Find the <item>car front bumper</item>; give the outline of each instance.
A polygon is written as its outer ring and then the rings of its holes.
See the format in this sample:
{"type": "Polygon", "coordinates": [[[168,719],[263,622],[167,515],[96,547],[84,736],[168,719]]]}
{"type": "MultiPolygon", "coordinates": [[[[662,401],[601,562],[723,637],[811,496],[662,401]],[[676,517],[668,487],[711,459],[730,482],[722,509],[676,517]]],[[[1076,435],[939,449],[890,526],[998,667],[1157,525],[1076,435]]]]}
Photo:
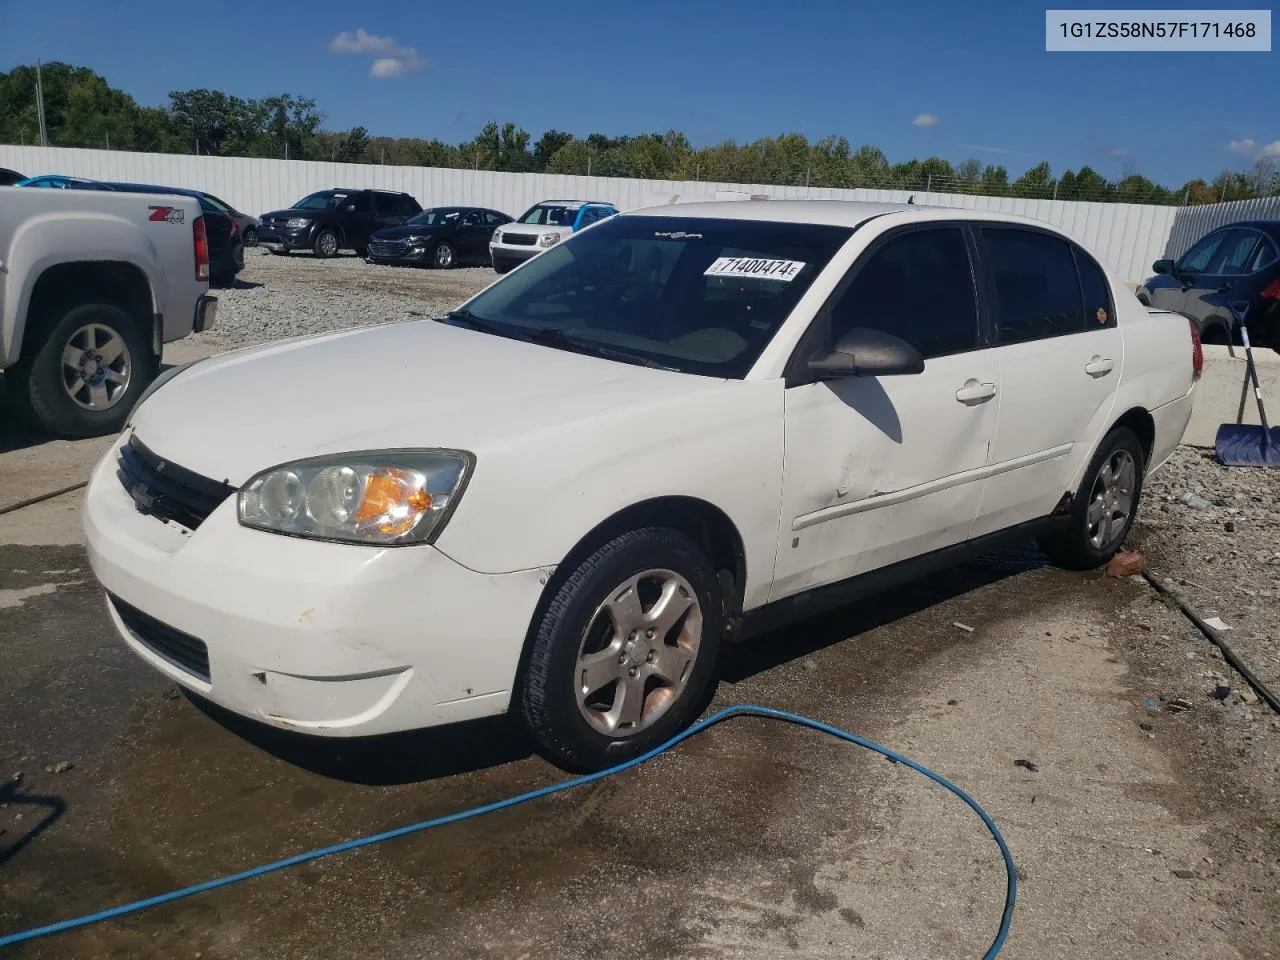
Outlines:
{"type": "Polygon", "coordinates": [[[258,232],[258,244],[272,250],[303,250],[310,249],[312,245],[312,228],[259,228],[258,232]]]}
{"type": "Polygon", "coordinates": [[[507,709],[524,640],[546,576],[541,570],[487,576],[464,568],[431,546],[381,548],[312,541],[251,530],[238,525],[234,495],[218,507],[194,532],[139,511],[116,475],[116,453],[128,434],[114,444],[94,471],[87,492],[84,523],[90,567],[107,592],[111,619],[127,645],[152,667],[201,696],[236,713],[281,728],[333,738],[383,734],[499,714],[507,709]],[[207,650],[205,669],[191,667],[190,649],[207,650]]]}
{"type": "Polygon", "coordinates": [[[490,244],[489,248],[491,260],[496,266],[501,263],[513,265],[522,263],[551,248],[547,247],[518,245],[490,244]]]}

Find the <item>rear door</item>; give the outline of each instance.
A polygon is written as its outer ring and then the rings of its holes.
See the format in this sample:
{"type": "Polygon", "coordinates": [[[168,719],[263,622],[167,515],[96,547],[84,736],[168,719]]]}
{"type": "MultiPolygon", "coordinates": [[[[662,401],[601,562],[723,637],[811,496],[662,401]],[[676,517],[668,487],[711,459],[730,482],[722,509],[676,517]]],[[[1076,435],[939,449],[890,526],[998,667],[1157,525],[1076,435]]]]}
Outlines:
{"type": "Polygon", "coordinates": [[[406,218],[401,198],[396,194],[373,193],[374,211],[374,231],[388,227],[402,225],[406,218]]]}
{"type": "Polygon", "coordinates": [[[1001,395],[1000,420],[988,462],[989,477],[974,534],[980,535],[1046,516],[1054,511],[1110,420],[1123,360],[1123,337],[1117,325],[1112,288],[1104,272],[1086,251],[1056,234],[1021,225],[978,224],[985,292],[995,331],[1001,395]]]}

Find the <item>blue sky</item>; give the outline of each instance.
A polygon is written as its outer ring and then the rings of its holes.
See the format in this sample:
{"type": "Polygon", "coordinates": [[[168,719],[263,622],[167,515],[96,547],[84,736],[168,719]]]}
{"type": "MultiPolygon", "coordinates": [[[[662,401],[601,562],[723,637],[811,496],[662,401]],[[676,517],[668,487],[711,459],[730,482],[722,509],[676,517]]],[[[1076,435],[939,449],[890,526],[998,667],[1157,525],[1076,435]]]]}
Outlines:
{"type": "Polygon", "coordinates": [[[208,86],[250,98],[288,91],[314,98],[332,130],[362,125],[375,135],[438,137],[452,143],[471,138],[486,120],[514,120],[535,136],[550,126],[584,135],[683,130],[697,146],[794,131],[816,138],[833,133],[880,146],[893,161],[936,154],[955,162],[969,157],[1006,164],[1013,175],[1044,158],[1058,171],[1088,163],[1107,176],[1118,176],[1125,166],[1170,185],[1225,169],[1247,169],[1268,147],[1280,161],[1280,53],[1047,53],[1044,49],[1044,5],[1009,2],[856,4],[834,0],[612,3],[607,0],[351,3],[347,0],[202,4],[161,3],[156,0],[59,0],[54,16],[42,5],[2,1],[6,28],[0,38],[0,70],[42,58],[91,66],[146,105],[164,104],[169,90],[208,86]]]}

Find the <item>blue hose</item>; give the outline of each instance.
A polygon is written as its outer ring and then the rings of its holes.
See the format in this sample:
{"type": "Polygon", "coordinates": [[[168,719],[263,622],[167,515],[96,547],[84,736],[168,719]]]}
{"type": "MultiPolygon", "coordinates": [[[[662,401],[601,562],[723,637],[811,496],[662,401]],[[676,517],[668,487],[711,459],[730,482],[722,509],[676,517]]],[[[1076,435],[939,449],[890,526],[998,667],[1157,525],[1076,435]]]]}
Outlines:
{"type": "Polygon", "coordinates": [[[463,811],[319,848],[236,873],[109,909],[0,937],[0,947],[37,939],[133,913],[321,858],[494,812],[595,782],[639,765],[707,729],[733,717],[752,716],[784,721],[819,731],[878,753],[917,772],[955,794],[976,813],[997,843],[1003,858],[1007,881],[1004,909],[996,935],[981,960],[993,960],[1002,948],[1009,931],[1016,898],[1016,870],[1010,851],[994,821],[969,794],[940,775],[893,751],[856,735],[805,716],[761,706],[746,704],[730,706],[699,721],[661,745],[633,759],[604,770],[463,811]]]}

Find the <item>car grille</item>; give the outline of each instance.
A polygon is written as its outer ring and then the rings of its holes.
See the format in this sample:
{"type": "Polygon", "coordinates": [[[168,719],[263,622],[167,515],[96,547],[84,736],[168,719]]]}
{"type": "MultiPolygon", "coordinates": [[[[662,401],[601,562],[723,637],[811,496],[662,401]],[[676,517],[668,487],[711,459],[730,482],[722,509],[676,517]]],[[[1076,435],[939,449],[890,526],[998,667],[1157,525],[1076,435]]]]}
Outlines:
{"type": "Polygon", "coordinates": [[[165,624],[126,603],[113,594],[108,594],[109,601],[120,619],[139,642],[167,661],[206,682],[211,681],[207,647],[202,641],[165,624]]]}
{"type": "Polygon", "coordinates": [[[117,476],[140,512],[177,523],[189,529],[196,529],[219,505],[236,492],[234,487],[207,478],[164,460],[152,452],[134,435],[119,451],[117,459],[117,476]]]}
{"type": "Polygon", "coordinates": [[[508,244],[513,245],[532,246],[537,243],[537,236],[529,234],[515,233],[504,231],[502,235],[502,242],[508,244]]]}
{"type": "Polygon", "coordinates": [[[397,241],[379,241],[371,240],[368,245],[369,253],[375,257],[393,258],[403,256],[408,248],[408,242],[403,240],[397,241]]]}

